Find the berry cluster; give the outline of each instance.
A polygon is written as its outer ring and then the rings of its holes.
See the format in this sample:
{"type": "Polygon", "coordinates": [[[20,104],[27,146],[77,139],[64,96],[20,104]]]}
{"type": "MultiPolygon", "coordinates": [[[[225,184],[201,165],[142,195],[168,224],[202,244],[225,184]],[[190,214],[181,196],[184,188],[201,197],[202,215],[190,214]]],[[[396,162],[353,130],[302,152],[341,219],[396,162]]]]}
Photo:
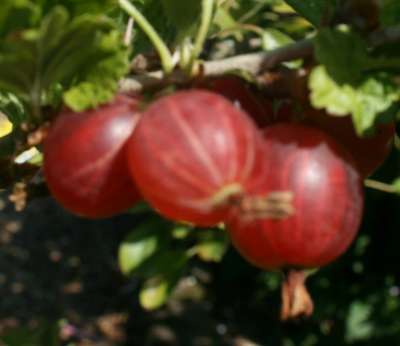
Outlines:
{"type": "Polygon", "coordinates": [[[87,217],[107,217],[124,210],[143,198],[162,215],[172,220],[189,222],[199,226],[211,226],[225,221],[233,244],[248,261],[263,269],[282,269],[288,276],[283,288],[282,318],[288,318],[311,313],[312,303],[304,288],[305,269],[323,266],[337,258],[348,248],[355,236],[361,221],[363,205],[362,179],[378,167],[388,153],[393,132],[393,127],[382,127],[374,137],[364,139],[357,137],[350,121],[326,116],[310,108],[299,117],[289,103],[274,111],[271,102],[260,99],[237,77],[225,77],[202,86],[161,97],[142,110],[140,97],[117,96],[113,102],[96,109],[77,114],[65,109],[56,119],[45,142],[44,155],[44,171],[48,186],[54,197],[68,210],[87,217]],[[364,155],[373,148],[374,155],[364,155]]]}

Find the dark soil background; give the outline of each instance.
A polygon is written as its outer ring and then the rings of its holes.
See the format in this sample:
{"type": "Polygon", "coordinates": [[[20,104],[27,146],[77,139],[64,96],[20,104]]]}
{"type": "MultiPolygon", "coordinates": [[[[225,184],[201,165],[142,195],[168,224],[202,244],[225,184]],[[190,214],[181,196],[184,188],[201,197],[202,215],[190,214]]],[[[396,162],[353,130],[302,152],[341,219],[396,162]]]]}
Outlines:
{"type": "MultiPolygon", "coordinates": [[[[119,271],[117,261],[118,246],[127,233],[140,221],[140,217],[129,214],[103,221],[91,221],[72,216],[47,197],[32,201],[22,213],[17,213],[7,199],[7,194],[3,191],[0,208],[0,332],[3,336],[15,330],[24,330],[33,332],[44,325],[60,325],[57,338],[63,340],[62,345],[89,346],[131,345],[136,346],[174,345],[193,346],[234,345],[240,346],[269,345],[295,346],[330,345],[400,345],[400,257],[399,253],[400,229],[400,197],[369,190],[367,194],[366,212],[360,235],[350,250],[339,260],[310,278],[309,287],[315,301],[316,310],[312,319],[283,324],[279,320],[279,275],[275,273],[264,273],[244,262],[233,249],[229,250],[221,263],[210,265],[194,259],[167,305],[156,312],[145,312],[138,303],[138,291],[141,282],[138,278],[126,279],[119,271]]],[[[386,174],[385,167],[400,168],[396,159],[392,156],[377,175],[377,179],[389,181],[394,178],[386,174]]]]}

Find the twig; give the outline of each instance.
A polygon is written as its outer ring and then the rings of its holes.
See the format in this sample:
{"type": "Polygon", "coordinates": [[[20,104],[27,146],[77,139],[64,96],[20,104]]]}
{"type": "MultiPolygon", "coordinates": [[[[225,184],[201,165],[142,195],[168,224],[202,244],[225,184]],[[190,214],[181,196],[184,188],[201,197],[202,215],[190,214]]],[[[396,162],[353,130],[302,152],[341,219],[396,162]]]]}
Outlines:
{"type": "MultiPolygon", "coordinates": [[[[203,75],[208,76],[217,76],[225,74],[231,71],[240,70],[255,75],[278,66],[280,63],[309,57],[313,55],[313,43],[312,39],[305,39],[272,51],[246,54],[215,61],[208,61],[203,63],[203,75]]],[[[157,86],[163,85],[165,83],[184,83],[188,77],[181,71],[177,70],[172,73],[167,80],[163,72],[159,71],[151,72],[147,74],[129,77],[121,81],[119,89],[123,92],[140,91],[144,89],[151,89],[157,86]]],[[[376,47],[385,44],[400,41],[400,25],[373,32],[369,37],[369,42],[372,47],[376,47]]]]}
{"type": "Polygon", "coordinates": [[[124,37],[124,44],[127,46],[129,46],[132,40],[133,31],[134,23],[134,19],[131,17],[128,22],[124,37]]]}
{"type": "MultiPolygon", "coordinates": [[[[260,52],[240,55],[220,60],[210,61],[203,63],[203,74],[207,76],[217,76],[225,74],[230,71],[241,70],[256,75],[264,71],[272,68],[283,62],[307,57],[313,54],[312,40],[303,40],[293,44],[268,52],[260,52]]],[[[143,89],[150,89],[164,83],[182,83],[186,81],[188,77],[181,71],[177,70],[170,75],[166,81],[166,77],[162,71],[157,71],[146,74],[130,77],[121,81],[119,89],[123,92],[141,91],[143,89]]]]}

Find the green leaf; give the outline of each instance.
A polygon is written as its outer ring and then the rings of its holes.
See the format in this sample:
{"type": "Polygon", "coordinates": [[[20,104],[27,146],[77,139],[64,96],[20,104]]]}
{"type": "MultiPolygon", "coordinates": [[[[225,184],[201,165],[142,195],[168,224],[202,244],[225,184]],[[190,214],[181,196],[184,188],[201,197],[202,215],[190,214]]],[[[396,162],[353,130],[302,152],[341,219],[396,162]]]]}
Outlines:
{"type": "Polygon", "coordinates": [[[358,82],[362,79],[364,71],[369,68],[369,64],[370,60],[367,51],[367,47],[364,40],[361,39],[357,34],[349,32],[345,32],[329,29],[322,29],[315,38],[315,55],[318,61],[325,66],[329,74],[340,84],[346,83],[351,84],[358,82]]]}
{"type": "Polygon", "coordinates": [[[373,78],[369,78],[356,90],[356,101],[353,106],[352,113],[353,120],[357,133],[360,134],[369,129],[374,123],[378,115],[382,112],[390,108],[393,103],[399,99],[399,90],[397,90],[390,83],[386,83],[386,81],[373,78]]]}
{"type": "MultiPolygon", "coordinates": [[[[137,6],[140,7],[141,12],[152,25],[165,42],[170,46],[176,44],[176,38],[178,34],[175,27],[172,23],[168,18],[163,5],[162,1],[158,0],[137,0],[138,4],[142,3],[142,6],[137,6]]],[[[154,51],[154,49],[147,36],[141,30],[137,29],[135,32],[133,43],[133,50],[142,53],[154,51]]]]}
{"type": "Polygon", "coordinates": [[[103,38],[105,43],[104,52],[109,51],[109,57],[101,60],[91,68],[82,77],[83,81],[70,89],[64,93],[64,102],[72,109],[76,111],[81,111],[89,108],[93,108],[112,99],[118,88],[118,80],[129,71],[129,57],[128,52],[123,46],[120,35],[114,30],[110,35],[103,38]]]}
{"type": "Polygon", "coordinates": [[[357,34],[349,31],[341,31],[327,28],[320,31],[314,40],[315,46],[315,55],[318,61],[325,66],[330,76],[339,84],[347,84],[356,85],[362,82],[367,74],[375,73],[379,71],[390,71],[394,69],[400,70],[400,59],[398,54],[393,56],[385,56],[373,55],[369,51],[366,41],[357,34]]]}
{"type": "Polygon", "coordinates": [[[139,300],[141,305],[148,310],[153,310],[162,306],[167,300],[172,292],[172,291],[182,274],[188,259],[188,257],[185,251],[165,251],[159,258],[158,262],[153,261],[153,273],[150,278],[146,280],[139,294],[139,300]]]}
{"type": "Polygon", "coordinates": [[[139,300],[142,307],[147,310],[153,310],[157,309],[163,305],[167,300],[171,293],[174,282],[162,276],[158,276],[147,280],[144,284],[142,288],[139,293],[139,300]]]}
{"type": "Polygon", "coordinates": [[[16,96],[10,93],[0,93],[0,111],[4,113],[7,117],[10,122],[15,126],[19,125],[23,122],[27,120],[27,115],[25,110],[23,106],[16,96]]]}
{"type": "Polygon", "coordinates": [[[60,346],[59,336],[59,328],[57,323],[50,323],[44,322],[33,330],[26,327],[22,327],[14,329],[2,336],[0,336],[0,340],[7,346],[34,346],[38,345],[43,346],[60,346]]]}
{"type": "Polygon", "coordinates": [[[30,27],[39,19],[40,9],[34,1],[26,0],[2,0],[0,6],[0,37],[19,30],[30,27]]]}
{"type": "Polygon", "coordinates": [[[318,66],[310,73],[309,83],[309,87],[311,91],[311,102],[314,107],[318,109],[326,109],[331,115],[341,116],[352,115],[355,128],[358,134],[362,134],[374,124],[375,120],[380,113],[388,109],[395,101],[399,99],[399,90],[387,80],[383,78],[370,77],[357,87],[346,84],[342,85],[338,85],[330,76],[327,72],[324,66],[318,66]]]}
{"type": "Polygon", "coordinates": [[[127,275],[138,269],[142,265],[159,250],[166,233],[168,224],[162,220],[158,219],[151,219],[141,224],[132,231],[120,246],[118,256],[119,262],[119,266],[122,272],[127,275]]]}
{"type": "Polygon", "coordinates": [[[214,262],[220,262],[225,254],[229,244],[229,239],[226,231],[219,230],[200,230],[198,235],[199,239],[198,243],[195,247],[195,252],[203,261],[214,262]]]}
{"type": "Polygon", "coordinates": [[[183,41],[187,37],[192,36],[195,34],[201,14],[201,0],[181,1],[183,0],[161,0],[166,15],[171,24],[175,27],[176,31],[178,34],[177,41],[179,42],[183,41]]]}
{"type": "Polygon", "coordinates": [[[65,89],[64,99],[68,105],[75,110],[82,110],[111,100],[117,89],[118,80],[128,71],[128,50],[123,43],[122,36],[116,28],[116,24],[111,19],[101,15],[84,14],[71,19],[66,9],[60,6],[55,6],[42,20],[39,27],[23,31],[16,36],[12,36],[0,41],[0,90],[14,93],[27,107],[32,115],[40,116],[40,107],[47,105],[57,105],[56,96],[61,97],[65,89]]]}
{"type": "Polygon", "coordinates": [[[400,138],[398,134],[396,133],[395,132],[394,139],[394,146],[399,152],[400,150],[400,138]]]}
{"type": "Polygon", "coordinates": [[[368,339],[372,335],[374,328],[373,324],[369,320],[370,316],[372,312],[372,307],[362,302],[356,302],[351,303],[350,309],[346,323],[346,341],[351,342],[360,341],[368,339]]]}
{"type": "MultiPolygon", "coordinates": [[[[189,258],[187,252],[183,250],[174,250],[169,247],[165,246],[157,251],[137,268],[136,273],[141,276],[147,278],[163,274],[167,275],[171,273],[179,272],[185,265],[189,258]]],[[[168,242],[163,244],[168,245],[168,242]]]]}
{"type": "Polygon", "coordinates": [[[380,17],[380,21],[381,25],[386,26],[390,26],[399,24],[400,20],[400,2],[397,0],[382,0],[381,3],[380,17]]]}
{"type": "Polygon", "coordinates": [[[12,132],[13,128],[13,125],[9,120],[5,114],[0,112],[0,138],[4,137],[8,135],[12,132]]]}
{"type": "Polygon", "coordinates": [[[400,178],[397,178],[392,184],[392,186],[395,192],[396,193],[400,195],[400,178]]]}
{"type": "Polygon", "coordinates": [[[285,0],[285,2],[291,6],[297,12],[309,21],[316,27],[320,26],[322,19],[325,19],[329,15],[331,15],[336,4],[337,0],[306,0],[308,1],[300,0],[285,0]]]}
{"type": "Polygon", "coordinates": [[[235,19],[231,14],[229,11],[222,7],[218,7],[215,14],[213,24],[221,31],[225,30],[230,29],[238,25],[237,21],[235,19]]]}
{"type": "Polygon", "coordinates": [[[177,226],[173,228],[171,233],[173,238],[176,239],[185,239],[188,237],[192,230],[193,229],[192,226],[184,225],[177,225],[177,226]]]}
{"type": "Polygon", "coordinates": [[[13,132],[5,136],[0,138],[0,158],[9,158],[14,154],[16,147],[16,142],[15,137],[13,132]]]}

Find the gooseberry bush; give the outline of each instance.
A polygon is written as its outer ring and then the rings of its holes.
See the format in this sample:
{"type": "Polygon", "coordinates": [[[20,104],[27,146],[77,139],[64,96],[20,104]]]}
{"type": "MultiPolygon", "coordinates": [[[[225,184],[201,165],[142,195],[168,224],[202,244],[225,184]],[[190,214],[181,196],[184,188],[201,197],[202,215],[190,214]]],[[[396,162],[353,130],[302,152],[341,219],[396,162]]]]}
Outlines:
{"type": "Polygon", "coordinates": [[[4,116],[0,141],[1,187],[8,190],[18,209],[31,202],[44,188],[67,211],[85,218],[102,219],[125,213],[134,213],[141,221],[121,244],[118,256],[121,271],[126,277],[140,277],[139,301],[145,309],[154,310],[165,304],[191,261],[221,262],[230,244],[248,263],[268,272],[280,272],[282,284],[281,320],[311,316],[315,305],[305,286],[305,279],[313,280],[327,266],[335,266],[357,238],[363,218],[365,187],[377,189],[382,193],[400,194],[399,171],[391,170],[381,182],[374,177],[398,144],[395,125],[399,118],[400,6],[397,1],[275,0],[228,1],[218,0],[125,0],[80,2],[44,0],[39,3],[27,0],[16,3],[7,0],[0,5],[0,109],[4,116]]]}

